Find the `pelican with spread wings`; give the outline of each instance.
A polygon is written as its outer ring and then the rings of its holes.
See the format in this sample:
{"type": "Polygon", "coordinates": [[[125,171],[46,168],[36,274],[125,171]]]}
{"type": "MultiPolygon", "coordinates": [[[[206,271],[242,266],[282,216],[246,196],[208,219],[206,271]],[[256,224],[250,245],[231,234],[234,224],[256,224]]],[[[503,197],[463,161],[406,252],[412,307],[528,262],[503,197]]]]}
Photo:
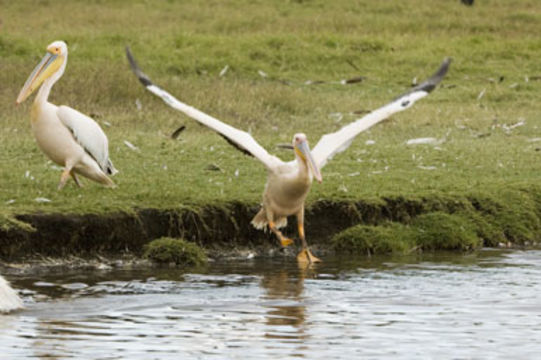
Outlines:
{"type": "Polygon", "coordinates": [[[252,225],[260,230],[268,226],[283,247],[292,243],[291,239],[285,237],[279,229],[287,225],[287,217],[293,215],[297,217],[298,233],[302,243],[302,250],[297,257],[299,262],[313,263],[320,260],[310,252],[306,241],[304,227],[304,203],[310,189],[314,177],[320,183],[322,179],[320,170],[334,155],[346,149],[357,135],[394,114],[410,107],[418,100],[428,95],[441,81],[447,72],[450,64],[450,59],[445,59],[437,72],[427,80],[384,106],[349,124],[336,132],[324,135],[311,152],[305,133],[294,134],[292,146],[296,159],[287,163],[270,154],[261,146],[254,139],[249,133],[237,129],[178,100],[166,91],[151,82],[148,76],[141,71],[127,47],[127,56],[134,72],[146,89],[162,99],[166,104],[217,132],[229,142],[242,151],[257,158],[267,168],[268,178],[264,192],[262,207],[252,220],[252,225]]]}
{"type": "Polygon", "coordinates": [[[31,125],[33,134],[39,147],[52,161],[64,167],[58,188],[62,189],[71,175],[77,185],[81,186],[77,173],[107,186],[114,186],[113,182],[107,175],[114,175],[117,171],[109,158],[108,141],[107,137],[99,125],[91,118],[67,106],[57,106],[48,102],[48,97],[52,87],[62,76],[67,65],[68,49],[66,43],[62,41],[56,41],[48,45],[46,54],[30,75],[19,94],[16,103],[20,104],[32,94],[36,89],[40,88],[31,109],[31,125]]]}

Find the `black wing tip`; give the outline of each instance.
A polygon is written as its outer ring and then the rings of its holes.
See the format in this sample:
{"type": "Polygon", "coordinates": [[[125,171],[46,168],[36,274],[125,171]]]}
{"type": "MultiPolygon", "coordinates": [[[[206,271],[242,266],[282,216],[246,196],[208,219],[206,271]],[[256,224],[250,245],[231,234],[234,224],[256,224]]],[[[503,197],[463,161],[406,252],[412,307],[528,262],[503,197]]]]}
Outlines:
{"type": "Polygon", "coordinates": [[[452,59],[451,57],[446,57],[443,61],[438,70],[428,79],[424,83],[420,84],[417,90],[425,91],[429,93],[433,91],[436,87],[443,79],[449,70],[452,59]]]}
{"type": "Polygon", "coordinates": [[[249,151],[231,139],[219,132],[216,133],[223,138],[232,146],[244,154],[251,157],[254,157],[254,155],[249,151]]]}
{"type": "Polygon", "coordinates": [[[441,64],[437,71],[433,75],[423,82],[404,94],[404,95],[419,91],[423,91],[428,93],[432,92],[443,79],[447,73],[449,69],[452,59],[451,57],[446,57],[441,64]]]}
{"type": "Polygon", "coordinates": [[[142,84],[146,87],[153,85],[153,84],[149,77],[145,74],[142,71],[139,67],[132,54],[129,46],[126,46],[126,55],[130,64],[132,70],[142,84]]]}
{"type": "Polygon", "coordinates": [[[442,78],[445,76],[449,69],[452,59],[451,57],[445,57],[440,67],[432,77],[432,78],[439,77],[437,78],[442,78]]]}
{"type": "Polygon", "coordinates": [[[408,91],[395,98],[394,100],[397,100],[403,97],[411,94],[415,92],[422,91],[427,93],[431,93],[443,79],[447,73],[449,69],[452,59],[451,57],[446,57],[441,64],[437,71],[430,77],[426,80],[420,84],[412,88],[408,91]]]}

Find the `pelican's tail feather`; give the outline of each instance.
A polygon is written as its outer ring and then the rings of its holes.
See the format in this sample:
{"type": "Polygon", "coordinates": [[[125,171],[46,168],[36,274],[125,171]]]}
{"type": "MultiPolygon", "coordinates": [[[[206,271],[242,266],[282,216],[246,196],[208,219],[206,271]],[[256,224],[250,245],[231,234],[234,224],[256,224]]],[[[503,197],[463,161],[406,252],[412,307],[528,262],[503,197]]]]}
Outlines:
{"type": "Polygon", "coordinates": [[[85,173],[81,174],[85,176],[107,187],[114,188],[116,187],[115,183],[103,172],[99,171],[101,172],[89,173],[91,174],[85,173]]]}
{"type": "Polygon", "coordinates": [[[113,176],[119,172],[114,166],[111,160],[109,159],[108,158],[105,171],[107,174],[113,176]]]}
{"type": "Polygon", "coordinates": [[[284,217],[276,219],[275,224],[277,229],[283,228],[287,226],[287,217],[284,217]]]}
{"type": "MultiPolygon", "coordinates": [[[[255,216],[252,220],[251,223],[255,228],[260,230],[265,229],[267,228],[268,222],[267,216],[266,212],[264,208],[261,208],[261,209],[255,216]]],[[[287,217],[281,217],[277,219],[275,219],[275,225],[277,229],[282,228],[286,226],[287,224],[287,217]]]]}
{"type": "Polygon", "coordinates": [[[255,228],[261,230],[265,229],[268,223],[266,213],[264,208],[261,208],[260,210],[255,216],[252,220],[251,223],[255,228]]]}

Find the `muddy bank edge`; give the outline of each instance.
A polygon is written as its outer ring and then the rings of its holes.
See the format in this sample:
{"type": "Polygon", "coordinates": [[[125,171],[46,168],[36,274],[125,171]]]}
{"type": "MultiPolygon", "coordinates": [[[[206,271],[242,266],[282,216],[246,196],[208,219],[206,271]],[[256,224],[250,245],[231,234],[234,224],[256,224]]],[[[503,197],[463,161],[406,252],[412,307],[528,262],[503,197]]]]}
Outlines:
{"type": "MultiPolygon", "coordinates": [[[[461,196],[442,196],[436,195],[413,198],[401,197],[354,201],[317,201],[306,208],[306,228],[309,242],[323,252],[352,252],[362,254],[389,252],[433,251],[441,249],[452,250],[467,250],[482,246],[528,246],[537,244],[541,237],[541,189],[529,188],[502,191],[495,196],[480,193],[461,196]],[[453,237],[453,229],[469,231],[468,243],[452,247],[443,240],[447,236],[453,237]],[[401,236],[413,228],[423,238],[417,242],[410,236],[401,236]],[[427,217],[430,221],[418,222],[419,216],[433,213],[441,215],[427,217]],[[381,246],[381,240],[399,244],[398,246],[381,246]],[[448,219],[440,214],[452,215],[451,221],[445,224],[439,222],[448,219]],[[377,236],[367,241],[373,232],[370,228],[377,229],[377,236]],[[379,228],[395,230],[380,232],[379,228]],[[362,229],[356,233],[355,227],[362,229]],[[443,231],[451,231],[450,236],[443,231]]],[[[259,206],[240,203],[228,203],[218,206],[209,205],[197,208],[159,209],[137,209],[128,213],[123,212],[103,214],[76,214],[42,213],[16,215],[10,225],[0,227],[0,259],[6,261],[17,261],[40,256],[57,257],[131,254],[140,255],[145,244],[154,239],[165,236],[182,238],[196,243],[206,249],[211,256],[217,256],[222,250],[250,249],[261,255],[269,249],[277,248],[277,242],[270,234],[256,230],[249,224],[259,206]]],[[[293,216],[284,232],[296,237],[296,224],[293,216]]]]}

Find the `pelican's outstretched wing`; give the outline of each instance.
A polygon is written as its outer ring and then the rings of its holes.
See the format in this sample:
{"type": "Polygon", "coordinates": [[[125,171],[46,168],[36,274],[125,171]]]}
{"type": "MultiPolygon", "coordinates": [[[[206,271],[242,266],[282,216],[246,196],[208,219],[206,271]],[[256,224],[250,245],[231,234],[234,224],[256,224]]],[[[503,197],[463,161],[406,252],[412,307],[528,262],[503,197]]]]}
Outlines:
{"type": "Polygon", "coordinates": [[[451,60],[450,58],[446,58],[436,73],[424,82],[413,88],[386,105],[347,125],[334,133],[324,135],[312,150],[312,154],[317,164],[321,168],[336,154],[343,151],[348,148],[352,141],[357,135],[394,114],[410,107],[418,100],[428,95],[441,82],[448,70],[451,60]]]}
{"type": "Polygon", "coordinates": [[[59,106],[57,110],[57,114],[60,120],[71,132],[76,140],[97,163],[104,173],[112,175],[118,172],[114,167],[109,157],[108,146],[108,140],[106,135],[98,124],[91,118],[68,106],[59,106]]]}
{"type": "Polygon", "coordinates": [[[262,146],[257,143],[249,133],[239,130],[188,105],[180,101],[164,90],[153,84],[147,75],[142,72],[132,55],[128,46],[125,51],[133,71],[145,88],[162,99],[169,106],[181,112],[202,124],[212,129],[227,140],[231,144],[245,153],[252,155],[258,159],[271,171],[275,169],[283,163],[280,159],[268,153],[262,146]]]}

